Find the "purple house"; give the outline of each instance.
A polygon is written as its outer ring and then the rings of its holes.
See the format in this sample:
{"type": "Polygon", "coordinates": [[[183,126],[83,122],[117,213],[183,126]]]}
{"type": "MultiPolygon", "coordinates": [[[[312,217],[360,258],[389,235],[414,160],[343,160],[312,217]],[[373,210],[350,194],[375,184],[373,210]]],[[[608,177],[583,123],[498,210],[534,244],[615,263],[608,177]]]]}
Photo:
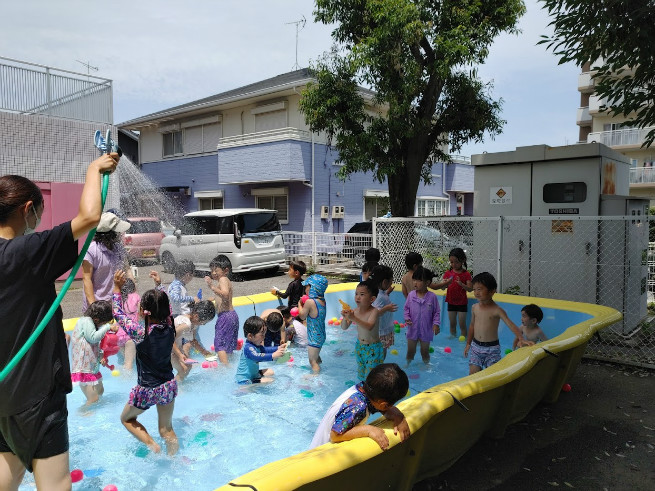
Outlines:
{"type": "MultiPolygon", "coordinates": [[[[386,214],[388,203],[388,189],[386,183],[375,182],[370,173],[356,173],[344,182],[335,176],[339,168],[336,150],[327,145],[323,135],[310,132],[298,107],[302,88],[312,80],[309,70],[302,69],[128,121],[116,126],[139,133],[139,158],[143,172],[164,190],[174,196],[187,211],[221,208],[254,207],[276,209],[283,229],[291,231],[345,232],[355,223],[386,214]]],[[[449,163],[435,162],[432,168],[433,184],[419,186],[415,211],[416,216],[469,215],[473,213],[473,168],[468,160],[460,157],[449,163]]],[[[365,97],[372,94],[362,88],[365,97]]]]}

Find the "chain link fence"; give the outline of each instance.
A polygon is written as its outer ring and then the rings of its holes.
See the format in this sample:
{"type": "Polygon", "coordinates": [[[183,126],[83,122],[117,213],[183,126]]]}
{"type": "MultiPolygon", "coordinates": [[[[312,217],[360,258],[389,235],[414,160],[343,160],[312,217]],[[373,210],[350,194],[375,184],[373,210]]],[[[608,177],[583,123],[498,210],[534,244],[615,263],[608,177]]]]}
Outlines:
{"type": "Polygon", "coordinates": [[[334,274],[357,274],[360,270],[363,263],[366,250],[372,246],[372,235],[368,234],[305,232],[294,232],[284,231],[283,236],[287,261],[303,261],[310,268],[315,271],[334,274]]]}
{"type": "Polygon", "coordinates": [[[587,356],[655,368],[655,334],[647,307],[655,289],[655,247],[649,247],[649,224],[648,217],[586,217],[554,216],[550,217],[498,217],[484,218],[466,217],[374,219],[373,245],[381,251],[381,262],[393,268],[395,281],[399,281],[406,270],[404,258],[408,251],[420,252],[424,259],[424,265],[440,276],[449,268],[448,255],[451,248],[460,247],[466,251],[469,271],[474,275],[484,271],[493,273],[499,283],[498,292],[609,305],[623,313],[623,321],[603,331],[591,341],[587,349],[587,356]]]}

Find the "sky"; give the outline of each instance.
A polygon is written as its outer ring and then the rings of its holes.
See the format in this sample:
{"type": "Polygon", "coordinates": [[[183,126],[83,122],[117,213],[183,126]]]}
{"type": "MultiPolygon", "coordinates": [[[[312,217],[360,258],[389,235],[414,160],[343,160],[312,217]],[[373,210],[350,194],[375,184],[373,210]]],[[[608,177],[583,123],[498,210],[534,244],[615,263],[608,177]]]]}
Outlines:
{"type": "MultiPolygon", "coordinates": [[[[331,47],[331,27],[313,22],[314,1],[308,0],[142,0],[101,2],[90,0],[23,0],[3,3],[0,19],[0,56],[87,74],[87,69],[80,61],[98,68],[89,74],[114,80],[114,122],[118,123],[262,80],[296,69],[296,26],[290,23],[306,19],[304,27],[298,32],[297,64],[305,68],[331,47]]],[[[576,111],[580,101],[577,86],[578,68],[573,65],[558,65],[557,58],[543,46],[536,45],[541,35],[548,32],[549,19],[536,0],[525,0],[527,13],[520,21],[521,35],[500,35],[491,47],[487,62],[478,69],[482,80],[494,83],[493,98],[503,100],[502,118],[507,121],[502,134],[479,144],[467,144],[459,153],[463,155],[513,150],[518,146],[545,144],[556,146],[577,143],[576,111]]]]}

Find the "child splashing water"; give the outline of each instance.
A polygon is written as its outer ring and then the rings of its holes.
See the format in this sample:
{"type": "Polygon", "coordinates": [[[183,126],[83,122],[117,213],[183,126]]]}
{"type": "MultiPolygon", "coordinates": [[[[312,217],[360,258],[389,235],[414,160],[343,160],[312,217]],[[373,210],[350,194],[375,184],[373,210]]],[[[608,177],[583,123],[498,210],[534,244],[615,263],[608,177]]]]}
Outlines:
{"type": "Polygon", "coordinates": [[[326,317],[326,304],[324,295],[328,285],[328,281],[326,277],[318,274],[314,274],[301,283],[306,287],[306,293],[309,298],[304,302],[299,303],[299,311],[298,318],[307,320],[307,345],[309,362],[314,373],[320,372],[320,363],[322,363],[320,356],[320,351],[326,339],[325,319],[326,317]]]}
{"type": "Polygon", "coordinates": [[[102,377],[99,368],[102,357],[99,350],[100,342],[108,331],[118,332],[118,325],[110,324],[113,320],[112,307],[109,301],[100,300],[92,303],[86,310],[83,317],[77,321],[72,337],[72,356],[71,379],[74,384],[79,384],[81,389],[87,400],[87,405],[95,403],[104,392],[102,377]]]}
{"type": "Polygon", "coordinates": [[[136,359],[138,379],[137,385],[131,390],[128,402],[125,406],[121,415],[121,422],[130,433],[156,453],[161,452],[161,447],[153,439],[142,424],[136,418],[153,405],[157,406],[159,432],[166,444],[168,454],[172,455],[178,452],[178,440],[172,426],[172,418],[175,398],[178,390],[171,362],[171,354],[175,338],[175,331],[172,321],[168,296],[160,287],[146,291],[142,296],[138,317],[144,321],[144,325],[135,322],[122,311],[121,288],[125,281],[125,272],[119,271],[114,274],[113,313],[120,326],[136,342],[136,359]]]}
{"type": "Polygon", "coordinates": [[[467,258],[463,249],[459,248],[455,248],[450,251],[449,255],[450,269],[444,273],[442,282],[430,285],[434,289],[440,289],[447,286],[447,290],[445,302],[448,304],[448,313],[451,338],[456,336],[457,324],[459,320],[460,335],[466,337],[467,333],[466,322],[466,318],[468,307],[468,303],[467,292],[473,291],[471,274],[467,270],[467,258]]]}
{"type": "Polygon", "coordinates": [[[407,326],[406,332],[407,340],[407,366],[414,359],[417,343],[420,343],[420,350],[423,362],[427,364],[430,360],[429,349],[433,336],[440,333],[440,310],[437,297],[433,292],[428,291],[428,286],[431,282],[434,275],[429,269],[419,266],[413,273],[414,290],[409,292],[404,309],[405,322],[407,326]]]}

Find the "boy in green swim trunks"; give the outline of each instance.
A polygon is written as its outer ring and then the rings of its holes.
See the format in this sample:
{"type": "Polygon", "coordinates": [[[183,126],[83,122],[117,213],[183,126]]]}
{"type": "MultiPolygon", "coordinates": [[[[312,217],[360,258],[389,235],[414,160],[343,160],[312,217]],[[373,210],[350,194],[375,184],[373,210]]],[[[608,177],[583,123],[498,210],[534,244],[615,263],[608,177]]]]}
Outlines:
{"type": "Polygon", "coordinates": [[[361,281],[355,290],[355,302],[357,306],[354,310],[346,309],[341,311],[343,318],[342,329],[346,330],[354,323],[357,327],[358,337],[355,350],[358,367],[358,376],[360,380],[365,380],[371,369],[384,362],[384,350],[379,335],[379,319],[380,311],[372,305],[376,298],[379,291],[377,286],[373,280],[361,281]]]}

